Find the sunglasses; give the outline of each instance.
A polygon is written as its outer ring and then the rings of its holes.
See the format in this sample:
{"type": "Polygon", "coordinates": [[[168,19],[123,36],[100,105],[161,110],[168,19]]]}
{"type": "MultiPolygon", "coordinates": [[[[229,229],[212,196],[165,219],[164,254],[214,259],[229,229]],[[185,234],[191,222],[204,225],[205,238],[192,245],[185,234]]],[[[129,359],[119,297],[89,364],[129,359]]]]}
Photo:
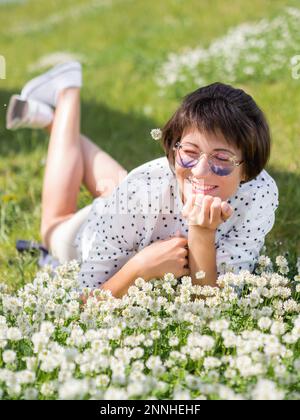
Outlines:
{"type": "Polygon", "coordinates": [[[215,151],[211,153],[207,154],[203,152],[199,152],[192,146],[188,144],[182,144],[178,141],[173,148],[176,153],[176,162],[181,166],[187,169],[194,167],[198,164],[202,155],[206,155],[207,157],[210,170],[215,174],[219,176],[226,176],[231,174],[235,168],[245,161],[238,161],[236,157],[232,155],[225,151],[215,151]]]}

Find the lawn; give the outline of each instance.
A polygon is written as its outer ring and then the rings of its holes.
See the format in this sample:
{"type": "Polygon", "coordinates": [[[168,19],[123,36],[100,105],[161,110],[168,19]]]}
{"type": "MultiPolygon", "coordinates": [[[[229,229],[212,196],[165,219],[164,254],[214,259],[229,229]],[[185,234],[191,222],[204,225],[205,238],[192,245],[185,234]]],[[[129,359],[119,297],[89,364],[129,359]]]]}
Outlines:
{"type": "MultiPolygon", "coordinates": [[[[190,76],[183,82],[164,86],[158,83],[159,74],[171,53],[180,54],[187,49],[206,48],[244,22],[254,24],[266,18],[269,22],[284,14],[287,7],[297,7],[297,1],[269,0],[233,1],[218,0],[208,3],[203,0],[142,0],[89,0],[9,1],[0,1],[0,54],[6,59],[6,79],[0,80],[0,281],[8,284],[10,289],[14,290],[31,280],[37,269],[37,256],[19,256],[15,249],[15,241],[20,238],[40,241],[39,228],[41,211],[40,202],[43,171],[47,147],[47,135],[40,131],[22,130],[12,133],[5,129],[6,106],[11,95],[20,91],[24,82],[45,69],[42,59],[58,53],[68,53],[81,59],[84,72],[84,85],[82,91],[82,130],[123,165],[128,170],[162,155],[161,147],[151,139],[149,133],[152,128],[162,126],[176,108],[182,96],[200,85],[201,67],[193,71],[199,71],[199,78],[190,76]]],[[[300,79],[293,76],[289,58],[297,53],[297,44],[289,45],[276,70],[268,76],[263,71],[266,62],[271,63],[275,55],[267,42],[259,67],[244,72],[239,68],[233,82],[226,72],[222,78],[222,66],[211,76],[223,82],[231,82],[251,94],[266,113],[271,127],[273,142],[272,156],[266,169],[277,182],[280,194],[275,226],[266,239],[267,254],[271,257],[286,253],[294,274],[297,257],[300,253],[300,165],[298,160],[300,123],[300,79]]],[[[78,207],[92,202],[88,192],[82,188],[78,207]]],[[[278,27],[272,36],[283,42],[287,39],[278,27]]],[[[273,44],[274,49],[284,49],[285,45],[273,44]]]]}

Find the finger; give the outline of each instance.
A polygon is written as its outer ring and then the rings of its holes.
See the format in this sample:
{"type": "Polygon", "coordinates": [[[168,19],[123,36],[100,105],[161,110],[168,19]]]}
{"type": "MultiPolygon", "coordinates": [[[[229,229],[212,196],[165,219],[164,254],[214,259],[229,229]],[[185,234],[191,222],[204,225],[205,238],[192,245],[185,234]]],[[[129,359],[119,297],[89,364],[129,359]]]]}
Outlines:
{"type": "Polygon", "coordinates": [[[177,236],[172,237],[169,239],[167,240],[171,240],[174,241],[175,245],[179,247],[184,247],[186,246],[188,242],[188,238],[182,235],[181,237],[177,237],[177,236]]]}
{"type": "Polygon", "coordinates": [[[185,212],[189,213],[193,207],[195,199],[195,194],[191,193],[187,198],[183,208],[185,212]]]}
{"type": "Polygon", "coordinates": [[[202,208],[204,219],[205,220],[209,222],[210,220],[210,211],[211,205],[213,201],[213,197],[208,195],[204,197],[203,202],[202,208]]]}
{"type": "Polygon", "coordinates": [[[223,201],[221,204],[221,208],[222,212],[221,216],[225,222],[228,218],[230,218],[233,213],[233,209],[227,202],[223,201]]]}
{"type": "Polygon", "coordinates": [[[222,202],[220,198],[219,197],[215,197],[211,205],[210,219],[210,223],[213,224],[219,222],[221,215],[221,204],[222,202]]]}
{"type": "Polygon", "coordinates": [[[188,216],[192,209],[193,208],[196,196],[196,195],[192,193],[187,198],[185,205],[183,206],[182,213],[183,216],[186,217],[188,216]]]}
{"type": "Polygon", "coordinates": [[[202,194],[197,194],[195,198],[194,205],[195,206],[196,206],[200,209],[201,209],[204,197],[202,194]]]}

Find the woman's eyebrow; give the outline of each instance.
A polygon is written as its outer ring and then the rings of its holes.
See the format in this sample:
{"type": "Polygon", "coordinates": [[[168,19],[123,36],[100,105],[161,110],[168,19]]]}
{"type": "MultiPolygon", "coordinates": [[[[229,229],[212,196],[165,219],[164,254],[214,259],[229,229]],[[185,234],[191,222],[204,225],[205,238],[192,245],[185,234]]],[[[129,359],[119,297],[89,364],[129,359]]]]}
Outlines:
{"type": "MultiPolygon", "coordinates": [[[[234,152],[228,149],[222,148],[216,148],[212,150],[215,151],[224,151],[228,152],[232,154],[236,154],[234,152]]],[[[199,146],[191,142],[186,142],[183,144],[189,144],[198,148],[199,148],[199,146]]]]}

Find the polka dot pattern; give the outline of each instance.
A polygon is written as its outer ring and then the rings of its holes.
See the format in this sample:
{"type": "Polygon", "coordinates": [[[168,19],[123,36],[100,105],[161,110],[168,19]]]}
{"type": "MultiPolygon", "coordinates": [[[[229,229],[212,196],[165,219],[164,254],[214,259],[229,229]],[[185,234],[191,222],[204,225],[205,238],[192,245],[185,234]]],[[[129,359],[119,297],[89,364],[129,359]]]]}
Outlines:
{"type": "MultiPolygon", "coordinates": [[[[143,248],[160,239],[166,239],[174,236],[178,229],[184,236],[188,237],[188,224],[181,214],[183,205],[179,193],[179,187],[175,177],[170,169],[166,158],[162,157],[146,163],[132,170],[128,175],[109,197],[104,198],[98,197],[94,201],[89,214],[79,231],[75,240],[75,244],[81,265],[79,276],[81,287],[97,288],[122,268],[127,261],[143,248]]],[[[272,229],[275,219],[275,211],[278,206],[278,191],[275,181],[264,169],[254,180],[244,184],[240,184],[235,194],[228,201],[234,209],[234,213],[230,219],[220,225],[216,233],[216,259],[218,274],[222,274],[229,268],[236,273],[243,268],[252,271],[267,234],[272,229]]]]}

